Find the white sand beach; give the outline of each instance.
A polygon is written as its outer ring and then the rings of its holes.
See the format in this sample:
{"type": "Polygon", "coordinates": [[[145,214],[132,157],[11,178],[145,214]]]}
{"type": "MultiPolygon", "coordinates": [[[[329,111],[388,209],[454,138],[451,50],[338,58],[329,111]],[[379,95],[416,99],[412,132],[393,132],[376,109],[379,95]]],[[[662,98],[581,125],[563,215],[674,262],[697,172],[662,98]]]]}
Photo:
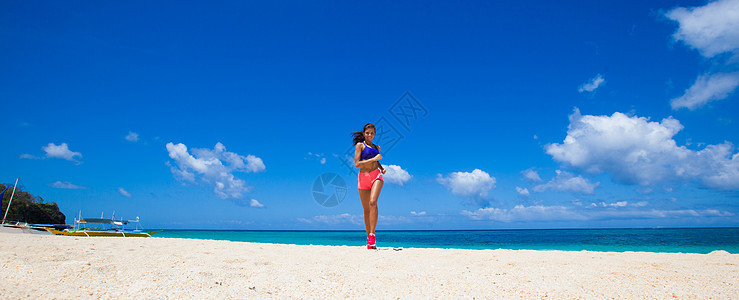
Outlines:
{"type": "Polygon", "coordinates": [[[158,238],[82,238],[1,233],[0,238],[0,298],[65,299],[111,299],[258,298],[368,298],[372,297],[395,298],[544,298],[565,299],[580,298],[739,299],[739,255],[718,251],[708,254],[638,253],[488,250],[423,249],[383,250],[367,250],[362,247],[285,245],[219,241],[158,238]]]}

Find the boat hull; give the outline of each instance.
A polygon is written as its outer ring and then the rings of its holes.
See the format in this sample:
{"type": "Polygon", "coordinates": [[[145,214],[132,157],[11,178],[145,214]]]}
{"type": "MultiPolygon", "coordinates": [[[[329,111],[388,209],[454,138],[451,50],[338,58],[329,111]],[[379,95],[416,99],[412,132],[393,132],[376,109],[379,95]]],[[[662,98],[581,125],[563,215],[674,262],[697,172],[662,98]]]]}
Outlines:
{"type": "Polygon", "coordinates": [[[2,225],[0,228],[0,232],[5,233],[26,234],[30,234],[51,235],[44,227],[28,226],[20,226],[6,225],[2,225]]]}
{"type": "Polygon", "coordinates": [[[149,232],[131,232],[109,231],[94,231],[84,230],[68,232],[47,228],[50,233],[57,235],[69,236],[84,237],[149,237],[161,231],[149,232]]]}

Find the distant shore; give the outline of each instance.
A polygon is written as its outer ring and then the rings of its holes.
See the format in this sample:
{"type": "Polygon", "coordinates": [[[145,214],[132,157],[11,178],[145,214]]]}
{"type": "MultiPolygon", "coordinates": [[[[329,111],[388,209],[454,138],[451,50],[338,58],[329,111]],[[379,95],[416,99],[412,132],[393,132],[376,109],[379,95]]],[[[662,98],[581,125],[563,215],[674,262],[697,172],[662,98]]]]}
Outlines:
{"type": "Polygon", "coordinates": [[[623,252],[432,249],[407,248],[400,251],[388,250],[367,250],[362,247],[285,245],[206,240],[163,238],[81,238],[0,233],[0,294],[5,298],[210,298],[280,297],[297,298],[398,297],[531,298],[648,298],[739,299],[739,254],[717,251],[707,254],[623,252]]]}

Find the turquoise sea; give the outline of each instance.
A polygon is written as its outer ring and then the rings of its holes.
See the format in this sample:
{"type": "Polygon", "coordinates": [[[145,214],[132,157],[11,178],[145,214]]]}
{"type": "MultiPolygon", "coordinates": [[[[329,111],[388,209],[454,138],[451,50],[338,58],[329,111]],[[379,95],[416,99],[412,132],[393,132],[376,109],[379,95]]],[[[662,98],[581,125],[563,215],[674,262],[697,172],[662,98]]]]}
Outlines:
{"type": "MultiPolygon", "coordinates": [[[[435,231],[377,231],[377,242],[379,247],[485,249],[512,249],[580,251],[584,250],[593,251],[623,252],[628,251],[686,253],[709,253],[716,250],[724,250],[734,254],[739,253],[739,228],[659,228],[655,229],[553,229],[531,230],[457,230],[435,231]]],[[[315,245],[336,245],[363,246],[366,238],[364,231],[238,231],[216,230],[166,230],[155,237],[221,240],[265,243],[315,245]]]]}

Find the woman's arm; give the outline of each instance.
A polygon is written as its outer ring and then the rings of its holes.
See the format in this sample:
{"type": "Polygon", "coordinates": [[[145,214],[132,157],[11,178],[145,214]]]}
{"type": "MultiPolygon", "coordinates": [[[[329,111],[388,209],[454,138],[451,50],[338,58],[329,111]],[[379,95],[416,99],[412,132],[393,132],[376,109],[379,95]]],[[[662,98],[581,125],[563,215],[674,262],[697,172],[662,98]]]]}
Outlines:
{"type": "MultiPolygon", "coordinates": [[[[378,163],[379,168],[384,175],[386,171],[385,170],[379,162],[378,163]]],[[[378,144],[377,149],[378,147],[378,152],[381,152],[381,148],[378,144]]]]}

